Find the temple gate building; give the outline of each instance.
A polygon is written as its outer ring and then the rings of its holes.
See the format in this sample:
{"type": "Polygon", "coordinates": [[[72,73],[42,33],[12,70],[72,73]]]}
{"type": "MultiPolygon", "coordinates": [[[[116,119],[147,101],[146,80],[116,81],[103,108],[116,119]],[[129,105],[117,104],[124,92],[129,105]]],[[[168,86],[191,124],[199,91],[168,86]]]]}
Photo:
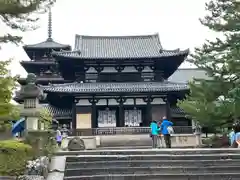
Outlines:
{"type": "MultiPolygon", "coordinates": [[[[158,120],[165,116],[172,120],[176,126],[191,126],[191,120],[185,118],[183,111],[176,106],[177,100],[182,99],[189,90],[187,82],[174,82],[174,74],[187,57],[189,53],[189,49],[183,50],[178,49],[172,50],[165,50],[161,43],[158,34],[135,36],[95,36],[75,35],[75,45],[73,51],[70,45],[61,44],[53,40],[52,35],[51,13],[49,13],[49,20],[48,37],[46,41],[32,45],[25,45],[23,48],[31,60],[29,61],[21,61],[21,64],[28,73],[34,73],[37,77],[37,83],[44,91],[47,95],[47,99],[41,102],[53,115],[61,124],[67,124],[74,129],[85,129],[101,127],[123,127],[148,126],[152,120],[158,120]]],[[[22,85],[26,84],[26,78],[20,78],[18,82],[22,85]]],[[[21,103],[23,101],[18,96],[14,97],[17,102],[21,103]]]]}

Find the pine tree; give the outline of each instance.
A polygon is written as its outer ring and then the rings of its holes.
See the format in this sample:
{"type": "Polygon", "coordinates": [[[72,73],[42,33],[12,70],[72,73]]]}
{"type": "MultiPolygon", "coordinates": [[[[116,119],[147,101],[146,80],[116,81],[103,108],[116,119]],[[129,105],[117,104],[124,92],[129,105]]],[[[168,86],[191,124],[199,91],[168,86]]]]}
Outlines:
{"type": "Polygon", "coordinates": [[[179,106],[184,109],[187,114],[203,126],[218,128],[231,125],[233,120],[240,116],[240,90],[238,89],[240,80],[240,2],[237,0],[212,0],[206,4],[206,9],[209,14],[199,21],[205,26],[219,34],[223,38],[217,38],[213,41],[208,40],[203,44],[201,48],[195,48],[192,60],[190,62],[194,64],[199,68],[205,70],[210,79],[194,79],[194,81],[190,83],[190,93],[185,100],[178,102],[179,106]]]}
{"type": "MultiPolygon", "coordinates": [[[[49,8],[56,0],[0,0],[0,20],[7,26],[14,30],[17,30],[24,31],[36,29],[37,27],[35,23],[38,19],[36,15],[37,14],[46,12],[49,8]]],[[[8,33],[2,36],[0,34],[0,43],[6,43],[10,42],[17,43],[21,42],[22,37],[8,33]]]]}

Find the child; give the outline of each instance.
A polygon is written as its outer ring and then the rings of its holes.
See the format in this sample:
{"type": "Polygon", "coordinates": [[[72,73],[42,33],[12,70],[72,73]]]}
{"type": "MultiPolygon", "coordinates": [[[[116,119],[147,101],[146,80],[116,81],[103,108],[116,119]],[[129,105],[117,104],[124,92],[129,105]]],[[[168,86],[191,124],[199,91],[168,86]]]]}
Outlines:
{"type": "Polygon", "coordinates": [[[61,147],[62,139],[62,135],[59,129],[57,129],[56,134],[56,141],[59,147],[61,147]]]}

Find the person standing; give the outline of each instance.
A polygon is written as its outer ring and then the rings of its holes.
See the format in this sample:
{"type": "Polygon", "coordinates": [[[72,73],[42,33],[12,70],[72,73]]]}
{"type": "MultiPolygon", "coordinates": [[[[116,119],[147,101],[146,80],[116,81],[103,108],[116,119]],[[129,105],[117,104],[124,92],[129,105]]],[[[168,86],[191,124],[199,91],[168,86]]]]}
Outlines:
{"type": "Polygon", "coordinates": [[[231,138],[232,143],[231,147],[234,148],[240,148],[240,123],[238,120],[233,126],[234,134],[232,136],[232,140],[231,138]]]}
{"type": "Polygon", "coordinates": [[[158,125],[159,132],[158,130],[159,134],[158,132],[157,144],[158,148],[164,148],[165,147],[164,144],[163,140],[163,136],[161,132],[161,125],[162,121],[160,121],[157,123],[158,125]]]}
{"type": "Polygon", "coordinates": [[[233,128],[232,130],[229,134],[229,141],[231,143],[229,143],[231,147],[233,145],[235,138],[235,133],[233,128]]]}
{"type": "Polygon", "coordinates": [[[158,125],[156,121],[152,121],[152,123],[150,125],[151,131],[151,135],[150,133],[152,140],[152,148],[157,148],[157,141],[159,133],[159,130],[158,125]]]}
{"type": "Polygon", "coordinates": [[[172,129],[173,123],[166,118],[166,115],[165,117],[164,115],[163,120],[160,127],[162,135],[163,135],[166,146],[166,148],[171,148],[171,135],[169,135],[173,132],[168,132],[172,129]]]}
{"type": "Polygon", "coordinates": [[[62,135],[60,130],[59,127],[56,131],[56,140],[58,147],[61,147],[62,141],[62,135]]]}

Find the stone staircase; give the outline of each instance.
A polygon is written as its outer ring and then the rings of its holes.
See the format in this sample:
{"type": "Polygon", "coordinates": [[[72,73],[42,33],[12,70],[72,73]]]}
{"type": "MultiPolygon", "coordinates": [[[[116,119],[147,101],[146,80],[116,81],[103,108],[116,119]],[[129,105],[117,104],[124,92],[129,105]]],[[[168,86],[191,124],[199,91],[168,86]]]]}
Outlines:
{"type": "Polygon", "coordinates": [[[240,180],[240,153],[238,149],[162,149],[158,150],[146,149],[140,149],[136,150],[130,149],[126,150],[97,150],[73,152],[60,152],[57,154],[67,156],[64,175],[64,180],[140,180],[240,180]]]}

